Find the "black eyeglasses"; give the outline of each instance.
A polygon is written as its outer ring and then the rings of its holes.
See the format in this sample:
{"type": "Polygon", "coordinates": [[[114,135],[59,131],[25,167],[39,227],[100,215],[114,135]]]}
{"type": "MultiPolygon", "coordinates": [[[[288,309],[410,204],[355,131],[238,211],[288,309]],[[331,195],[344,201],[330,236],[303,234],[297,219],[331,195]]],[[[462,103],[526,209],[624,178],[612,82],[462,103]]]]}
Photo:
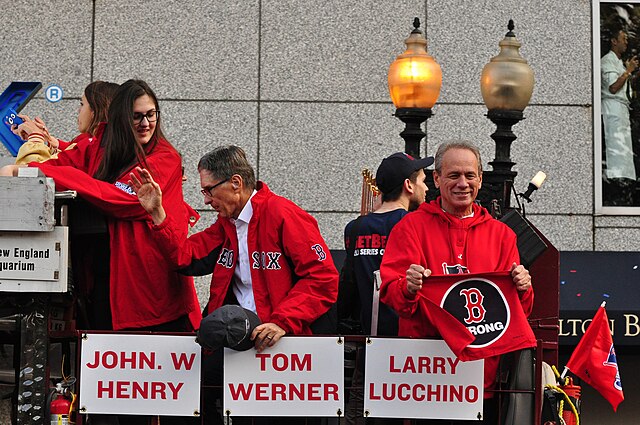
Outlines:
{"type": "Polygon", "coordinates": [[[158,110],[151,110],[146,113],[141,113],[137,112],[133,113],[133,123],[137,125],[141,123],[145,117],[149,123],[154,122],[158,119],[160,111],[158,110]]]}
{"type": "Polygon", "coordinates": [[[205,196],[212,197],[212,192],[215,188],[228,181],[230,180],[227,178],[214,185],[201,189],[201,193],[205,196]]]}

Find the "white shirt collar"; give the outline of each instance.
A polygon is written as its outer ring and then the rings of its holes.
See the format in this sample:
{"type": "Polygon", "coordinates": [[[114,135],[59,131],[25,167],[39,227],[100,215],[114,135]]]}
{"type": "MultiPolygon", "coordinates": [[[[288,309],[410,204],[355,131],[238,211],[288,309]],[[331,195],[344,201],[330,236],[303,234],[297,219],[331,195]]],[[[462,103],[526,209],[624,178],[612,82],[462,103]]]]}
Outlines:
{"type": "MultiPolygon", "coordinates": [[[[459,217],[459,219],[463,219],[470,218],[474,217],[475,212],[472,210],[471,214],[461,217],[459,217]]],[[[443,212],[447,213],[445,214],[454,215],[450,213],[449,213],[445,210],[442,208],[441,208],[443,212]]]]}
{"type": "Polygon", "coordinates": [[[238,217],[234,222],[234,224],[236,220],[239,220],[243,222],[248,224],[250,221],[252,217],[253,213],[253,209],[252,205],[251,200],[257,192],[258,191],[254,190],[253,191],[250,197],[245,205],[241,211],[238,217]]]}

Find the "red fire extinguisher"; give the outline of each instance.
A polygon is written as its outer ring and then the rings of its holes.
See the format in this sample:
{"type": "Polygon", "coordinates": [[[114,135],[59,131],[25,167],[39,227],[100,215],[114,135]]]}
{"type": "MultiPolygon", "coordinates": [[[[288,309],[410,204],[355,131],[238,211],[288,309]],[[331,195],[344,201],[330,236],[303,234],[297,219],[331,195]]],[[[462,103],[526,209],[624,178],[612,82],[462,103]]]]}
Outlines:
{"type": "Polygon", "coordinates": [[[577,385],[574,385],[572,377],[568,377],[565,381],[565,385],[559,386],[566,394],[568,396],[572,406],[565,403],[564,408],[562,413],[562,417],[566,425],[577,425],[579,422],[580,407],[581,387],[577,385]]]}
{"type": "Polygon", "coordinates": [[[71,418],[70,417],[73,400],[73,394],[68,389],[63,387],[61,383],[57,383],[55,390],[54,398],[51,402],[50,407],[50,420],[51,425],[72,425],[71,418]]]}

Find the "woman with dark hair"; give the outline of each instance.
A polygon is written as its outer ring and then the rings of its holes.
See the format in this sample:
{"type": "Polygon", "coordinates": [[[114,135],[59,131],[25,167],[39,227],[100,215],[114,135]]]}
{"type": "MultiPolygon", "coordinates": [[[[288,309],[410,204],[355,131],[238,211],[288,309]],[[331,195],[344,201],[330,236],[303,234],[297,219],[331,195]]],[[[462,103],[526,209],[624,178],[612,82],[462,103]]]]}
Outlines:
{"type": "Polygon", "coordinates": [[[101,81],[95,81],[87,86],[84,91],[81,101],[78,118],[78,130],[82,133],[87,133],[94,136],[99,124],[107,121],[107,117],[109,106],[119,87],[119,84],[101,81]]]}
{"type": "Polygon", "coordinates": [[[80,135],[70,142],[57,139],[50,134],[44,122],[39,118],[32,119],[26,115],[19,115],[25,122],[13,128],[13,132],[26,141],[21,147],[16,158],[15,164],[27,164],[33,161],[41,162],[56,156],[59,151],[74,147],[78,143],[94,139],[99,123],[107,121],[108,108],[119,86],[118,84],[101,81],[96,81],[89,84],[85,89],[81,99],[78,111],[77,124],[80,135]]]}
{"type": "MultiPolygon", "coordinates": [[[[169,193],[165,207],[182,219],[176,225],[178,231],[186,236],[189,223],[194,224],[198,216],[183,200],[181,157],[162,134],[160,112],[156,96],[146,83],[140,80],[129,80],[119,87],[109,107],[107,122],[99,125],[92,143],[78,143],[75,149],[61,151],[56,158],[41,163],[32,162],[27,166],[40,168],[45,175],[54,179],[57,190],[74,190],[84,200],[100,211],[106,217],[108,233],[104,249],[95,250],[104,261],[93,260],[90,286],[87,290],[88,329],[174,331],[190,331],[198,328],[201,314],[192,278],[180,275],[169,266],[150,234],[149,216],[140,205],[134,192],[128,185],[129,172],[137,166],[149,168],[165,193],[169,193]]],[[[0,175],[17,174],[17,166],[7,166],[0,170],[0,175]]]]}
{"type": "Polygon", "coordinates": [[[146,164],[146,158],[160,144],[160,149],[168,147],[173,149],[164,136],[160,126],[160,112],[156,96],[146,83],[140,80],[129,80],[121,86],[121,89],[113,100],[109,109],[108,124],[105,129],[101,144],[104,148],[104,155],[95,175],[96,179],[112,182],[136,164],[146,164]]]}
{"type": "MultiPolygon", "coordinates": [[[[80,255],[73,262],[79,296],[78,315],[79,329],[98,330],[139,330],[165,332],[178,332],[193,331],[199,327],[201,313],[192,278],[178,274],[168,263],[151,235],[151,221],[148,214],[141,206],[135,193],[128,184],[129,174],[136,166],[150,169],[166,196],[164,207],[180,218],[172,227],[186,238],[189,224],[194,225],[199,215],[184,202],[182,190],[182,167],[180,155],[165,138],[161,129],[161,116],[156,96],[144,81],[130,79],[119,87],[108,109],[107,123],[98,124],[94,136],[78,143],[74,149],[61,151],[56,158],[43,162],[31,162],[27,166],[40,168],[45,175],[54,179],[57,191],[72,190],[104,215],[108,232],[83,238],[81,242],[72,244],[71,255],[80,255]]],[[[91,415],[91,424],[146,424],[150,418],[124,415],[91,415]]],[[[162,424],[191,424],[192,418],[162,417],[162,424]]],[[[16,175],[19,165],[10,165],[0,169],[0,175],[16,175]]]]}

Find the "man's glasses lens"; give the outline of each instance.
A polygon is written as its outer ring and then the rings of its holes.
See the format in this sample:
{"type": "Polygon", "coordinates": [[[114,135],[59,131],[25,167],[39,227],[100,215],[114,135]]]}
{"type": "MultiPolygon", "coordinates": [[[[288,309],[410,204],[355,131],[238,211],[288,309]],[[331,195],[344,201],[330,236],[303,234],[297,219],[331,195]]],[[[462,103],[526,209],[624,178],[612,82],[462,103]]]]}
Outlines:
{"type": "Polygon", "coordinates": [[[215,188],[228,181],[230,179],[225,179],[212,186],[201,189],[201,193],[206,196],[210,197],[212,196],[212,192],[215,188]]]}
{"type": "Polygon", "coordinates": [[[160,111],[156,110],[152,110],[145,113],[141,113],[137,112],[133,114],[133,120],[134,124],[139,124],[144,120],[142,119],[146,118],[148,122],[153,122],[157,121],[160,111]]]}

